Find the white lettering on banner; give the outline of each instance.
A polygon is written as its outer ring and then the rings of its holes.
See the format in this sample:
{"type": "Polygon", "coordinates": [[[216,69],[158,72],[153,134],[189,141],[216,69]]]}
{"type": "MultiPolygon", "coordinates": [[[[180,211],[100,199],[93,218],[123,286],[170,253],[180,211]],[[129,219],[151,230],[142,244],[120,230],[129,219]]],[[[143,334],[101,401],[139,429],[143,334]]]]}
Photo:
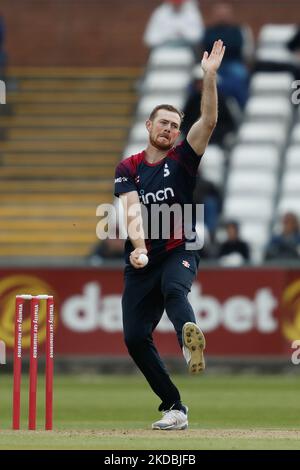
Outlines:
{"type": "Polygon", "coordinates": [[[276,299],[272,294],[271,290],[267,288],[258,290],[255,297],[256,310],[257,312],[256,318],[257,322],[257,328],[260,332],[267,333],[275,331],[278,325],[278,322],[272,315],[273,310],[277,307],[278,303],[276,299]]]}
{"type": "Polygon", "coordinates": [[[77,295],[70,298],[62,305],[62,319],[65,325],[71,330],[78,332],[86,333],[94,331],[100,328],[106,331],[113,332],[122,330],[121,296],[117,295],[106,296],[101,298],[101,290],[98,283],[94,282],[84,286],[82,295],[77,295]]]}
{"type": "Polygon", "coordinates": [[[215,298],[211,296],[201,296],[201,285],[195,282],[192,287],[189,299],[194,310],[196,318],[204,332],[210,332],[223,325],[227,330],[238,333],[246,332],[255,328],[262,333],[272,333],[277,329],[278,325],[277,319],[273,317],[273,312],[277,305],[277,301],[269,288],[262,288],[257,291],[253,300],[243,296],[233,296],[222,304],[215,298]]]}
{"type": "Polygon", "coordinates": [[[221,305],[217,299],[211,296],[201,296],[201,285],[197,283],[192,286],[191,292],[188,297],[194,311],[197,321],[203,330],[203,331],[208,332],[215,330],[219,326],[221,315],[221,305]]]}
{"type": "Polygon", "coordinates": [[[100,314],[101,316],[101,328],[108,332],[113,332],[122,330],[122,320],[121,299],[121,295],[111,295],[103,298],[102,309],[100,314]]]}
{"type": "Polygon", "coordinates": [[[296,340],[292,343],[291,347],[294,349],[296,349],[296,351],[294,351],[292,355],[291,360],[294,365],[299,365],[300,363],[300,340],[296,340]]]}
{"type": "Polygon", "coordinates": [[[238,296],[225,302],[223,309],[223,319],[224,327],[229,330],[235,332],[239,333],[246,332],[252,329],[253,325],[254,315],[253,302],[244,296],[238,296]]]}
{"type": "MultiPolygon", "coordinates": [[[[257,290],[253,300],[244,296],[231,296],[222,305],[215,297],[202,295],[200,283],[194,283],[189,298],[197,320],[204,332],[211,332],[221,326],[233,333],[244,333],[255,329],[261,333],[271,333],[277,330],[278,321],[273,315],[274,310],[277,306],[277,301],[268,287],[257,290]]],[[[83,287],[83,293],[67,299],[62,306],[62,321],[69,329],[78,332],[86,333],[101,329],[110,333],[122,331],[122,320],[121,295],[115,294],[101,297],[101,288],[97,282],[90,282],[83,287]]],[[[164,314],[156,330],[162,332],[173,331],[173,326],[164,312],[164,314]]]]}

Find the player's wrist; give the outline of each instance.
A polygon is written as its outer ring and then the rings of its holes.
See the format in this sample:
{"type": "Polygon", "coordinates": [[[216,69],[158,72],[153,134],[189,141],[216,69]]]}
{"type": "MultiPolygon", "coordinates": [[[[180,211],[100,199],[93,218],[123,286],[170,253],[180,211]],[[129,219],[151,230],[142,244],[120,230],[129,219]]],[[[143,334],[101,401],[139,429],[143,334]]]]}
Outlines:
{"type": "Polygon", "coordinates": [[[204,77],[208,77],[211,78],[216,79],[217,75],[217,70],[213,70],[207,69],[209,70],[204,70],[204,77]]]}
{"type": "Polygon", "coordinates": [[[148,251],[146,247],[145,242],[144,240],[136,240],[132,241],[132,243],[134,247],[134,249],[138,249],[143,251],[143,252],[147,253],[147,251],[148,251]]]}

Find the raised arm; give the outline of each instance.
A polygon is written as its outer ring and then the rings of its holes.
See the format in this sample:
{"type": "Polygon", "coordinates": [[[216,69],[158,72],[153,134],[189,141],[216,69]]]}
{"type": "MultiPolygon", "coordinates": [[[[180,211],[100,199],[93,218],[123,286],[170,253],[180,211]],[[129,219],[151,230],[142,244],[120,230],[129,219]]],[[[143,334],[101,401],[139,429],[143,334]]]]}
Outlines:
{"type": "Polygon", "coordinates": [[[214,42],[213,48],[210,54],[205,50],[201,64],[204,71],[203,85],[200,114],[200,119],[193,124],[187,136],[187,140],[193,149],[198,155],[202,155],[206,148],[212,133],[217,123],[218,109],[217,91],[216,82],[217,71],[222,61],[225,51],[225,46],[223,45],[223,41],[219,40],[214,42]]]}

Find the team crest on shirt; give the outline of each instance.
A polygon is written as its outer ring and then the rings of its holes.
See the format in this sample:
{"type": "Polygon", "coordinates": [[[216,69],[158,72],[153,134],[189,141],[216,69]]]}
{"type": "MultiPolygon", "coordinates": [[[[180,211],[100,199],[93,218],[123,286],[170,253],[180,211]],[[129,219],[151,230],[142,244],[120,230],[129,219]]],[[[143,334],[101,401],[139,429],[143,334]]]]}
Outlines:
{"type": "Polygon", "coordinates": [[[188,261],[184,260],[183,259],[182,263],[186,268],[190,268],[190,263],[188,261]]]}
{"type": "Polygon", "coordinates": [[[166,177],[170,175],[170,171],[168,167],[168,165],[169,164],[165,163],[164,168],[164,177],[166,177]]]}

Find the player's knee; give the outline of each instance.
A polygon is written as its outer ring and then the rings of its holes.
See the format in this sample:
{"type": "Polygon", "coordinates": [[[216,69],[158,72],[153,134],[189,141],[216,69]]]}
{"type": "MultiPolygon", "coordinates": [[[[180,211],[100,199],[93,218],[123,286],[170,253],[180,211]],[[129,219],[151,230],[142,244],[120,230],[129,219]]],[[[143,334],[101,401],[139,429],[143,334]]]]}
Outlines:
{"type": "Polygon", "coordinates": [[[125,343],[129,352],[137,352],[141,350],[145,345],[147,341],[147,336],[143,334],[136,332],[132,333],[126,333],[124,337],[125,343]]]}
{"type": "Polygon", "coordinates": [[[188,293],[188,289],[186,288],[182,285],[177,282],[169,282],[162,286],[162,288],[165,300],[167,301],[170,299],[180,299],[186,297],[188,293]]]}

